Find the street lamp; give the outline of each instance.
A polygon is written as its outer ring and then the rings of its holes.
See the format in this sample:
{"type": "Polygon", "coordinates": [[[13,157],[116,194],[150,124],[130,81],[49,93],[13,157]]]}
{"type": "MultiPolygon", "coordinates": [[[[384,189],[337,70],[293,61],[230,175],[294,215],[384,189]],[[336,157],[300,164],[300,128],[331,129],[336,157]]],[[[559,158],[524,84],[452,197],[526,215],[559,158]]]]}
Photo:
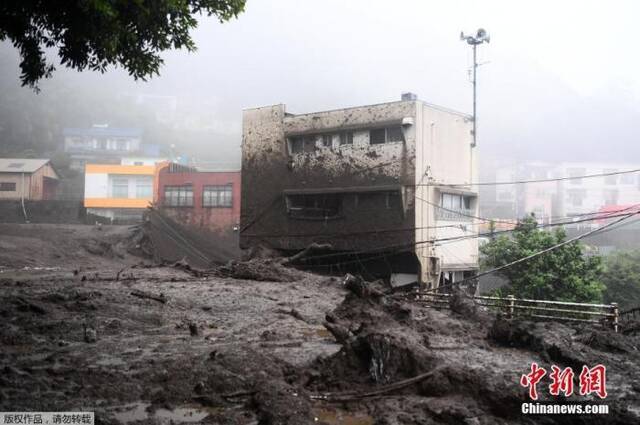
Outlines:
{"type": "Polygon", "coordinates": [[[465,35],[462,31],[460,35],[460,39],[466,41],[473,49],[473,81],[472,79],[473,87],[473,131],[472,129],[473,138],[472,147],[476,147],[477,125],[476,100],[476,76],[478,64],[477,63],[477,56],[476,54],[477,46],[483,43],[490,43],[490,37],[488,33],[485,29],[481,28],[477,30],[475,35],[465,35]]]}

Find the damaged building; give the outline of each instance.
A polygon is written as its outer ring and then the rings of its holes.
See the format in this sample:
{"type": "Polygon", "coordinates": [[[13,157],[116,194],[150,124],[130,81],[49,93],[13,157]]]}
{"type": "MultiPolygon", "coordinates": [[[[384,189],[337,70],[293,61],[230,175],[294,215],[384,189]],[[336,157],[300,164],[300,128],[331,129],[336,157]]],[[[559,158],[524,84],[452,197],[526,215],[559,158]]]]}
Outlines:
{"type": "Polygon", "coordinates": [[[283,104],[244,110],[243,115],[241,230],[240,243],[243,249],[265,246],[289,254],[318,243],[326,250],[308,256],[304,261],[305,265],[333,271],[352,268],[373,275],[390,277],[393,282],[419,281],[431,288],[445,281],[457,281],[474,274],[478,266],[477,231],[473,218],[477,214],[478,202],[476,189],[469,184],[476,180],[476,153],[472,138],[472,117],[418,100],[414,94],[406,93],[400,101],[305,114],[290,114],[283,104]]]}

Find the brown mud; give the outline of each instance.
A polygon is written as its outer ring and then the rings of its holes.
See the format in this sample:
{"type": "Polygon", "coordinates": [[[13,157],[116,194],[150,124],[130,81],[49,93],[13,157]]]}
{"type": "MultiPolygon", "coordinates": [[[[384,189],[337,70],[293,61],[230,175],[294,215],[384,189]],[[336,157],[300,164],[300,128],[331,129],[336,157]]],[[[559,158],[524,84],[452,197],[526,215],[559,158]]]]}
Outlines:
{"type": "Polygon", "coordinates": [[[573,327],[561,324],[500,320],[459,300],[452,310],[436,310],[395,295],[387,295],[381,283],[368,283],[352,276],[342,279],[315,275],[284,267],[279,262],[265,259],[233,263],[203,274],[177,267],[157,266],[130,254],[131,236],[128,228],[84,226],[53,229],[22,227],[0,230],[0,244],[14,248],[0,253],[0,411],[95,411],[98,423],[156,424],[183,423],[233,424],[375,424],[640,423],[640,337],[602,329],[573,327]],[[541,416],[520,414],[521,403],[528,401],[527,390],[519,385],[520,375],[527,372],[533,360],[549,370],[551,364],[576,368],[601,363],[607,366],[607,400],[573,396],[565,400],[549,397],[546,385],[539,387],[542,403],[607,403],[609,415],[541,416]],[[42,249],[26,255],[34,244],[42,249]]]}

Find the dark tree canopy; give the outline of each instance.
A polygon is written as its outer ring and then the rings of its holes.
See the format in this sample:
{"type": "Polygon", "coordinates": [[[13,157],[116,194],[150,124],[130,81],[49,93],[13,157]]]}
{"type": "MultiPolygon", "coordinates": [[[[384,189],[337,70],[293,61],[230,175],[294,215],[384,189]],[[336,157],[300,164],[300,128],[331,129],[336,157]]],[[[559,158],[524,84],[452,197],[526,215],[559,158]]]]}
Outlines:
{"type": "Polygon", "coordinates": [[[39,80],[50,77],[56,67],[46,59],[45,48],[57,48],[60,61],[63,65],[78,70],[91,70],[105,72],[109,65],[122,66],[136,79],[145,79],[159,73],[159,69],[163,62],[159,54],[164,50],[185,48],[190,51],[196,50],[189,31],[197,26],[196,15],[214,15],[223,23],[243,12],[246,0],[10,0],[0,2],[0,41],[8,40],[20,51],[21,84],[36,88],[39,80]]]}
{"type": "MultiPolygon", "coordinates": [[[[504,295],[512,294],[520,298],[527,298],[583,302],[598,302],[602,300],[603,285],[600,280],[602,268],[600,257],[588,257],[583,254],[580,243],[575,241],[532,259],[502,270],[500,274],[508,280],[508,287],[498,289],[504,295]]],[[[564,242],[566,236],[564,230],[559,228],[554,231],[540,230],[534,217],[527,217],[520,222],[511,236],[500,236],[480,248],[483,255],[482,264],[484,268],[492,268],[501,266],[564,242]]]]}

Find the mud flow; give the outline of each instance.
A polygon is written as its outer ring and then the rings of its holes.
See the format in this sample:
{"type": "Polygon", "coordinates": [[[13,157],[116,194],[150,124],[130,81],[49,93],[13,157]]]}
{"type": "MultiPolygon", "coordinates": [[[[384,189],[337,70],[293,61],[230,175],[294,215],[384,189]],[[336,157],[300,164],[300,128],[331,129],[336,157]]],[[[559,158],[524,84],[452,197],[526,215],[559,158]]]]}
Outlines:
{"type": "Polygon", "coordinates": [[[433,309],[391,292],[381,282],[367,282],[356,276],[325,277],[286,267],[277,258],[236,261],[201,271],[184,263],[160,264],[144,256],[144,240],[127,227],[16,225],[0,229],[0,411],[94,411],[97,424],[172,424],[189,423],[220,424],[557,424],[572,423],[640,424],[640,337],[634,332],[616,334],[603,328],[583,328],[548,322],[508,321],[459,300],[451,309],[433,309]],[[519,385],[521,375],[528,372],[533,361],[548,369],[553,364],[578,370],[584,365],[607,365],[607,398],[574,395],[566,399],[554,397],[541,385],[539,403],[608,404],[608,415],[522,415],[521,403],[529,401],[527,390],[519,385]]]}

